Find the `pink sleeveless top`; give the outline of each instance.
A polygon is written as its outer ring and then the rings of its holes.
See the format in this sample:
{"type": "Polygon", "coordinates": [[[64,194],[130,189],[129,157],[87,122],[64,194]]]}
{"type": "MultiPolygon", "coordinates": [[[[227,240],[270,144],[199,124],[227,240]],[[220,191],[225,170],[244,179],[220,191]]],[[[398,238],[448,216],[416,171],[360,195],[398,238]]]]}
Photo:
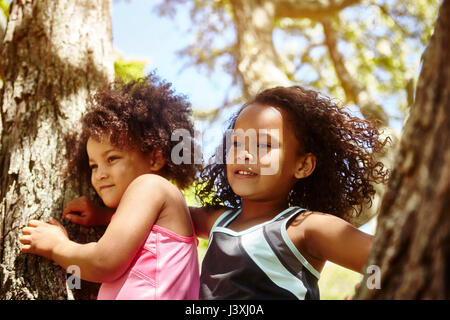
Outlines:
{"type": "Polygon", "coordinates": [[[199,268],[197,250],[198,242],[195,233],[190,237],[181,236],[172,231],[154,224],[143,246],[133,260],[128,270],[119,278],[112,282],[102,283],[98,295],[98,300],[155,300],[159,299],[166,300],[197,300],[199,293],[199,268]]]}

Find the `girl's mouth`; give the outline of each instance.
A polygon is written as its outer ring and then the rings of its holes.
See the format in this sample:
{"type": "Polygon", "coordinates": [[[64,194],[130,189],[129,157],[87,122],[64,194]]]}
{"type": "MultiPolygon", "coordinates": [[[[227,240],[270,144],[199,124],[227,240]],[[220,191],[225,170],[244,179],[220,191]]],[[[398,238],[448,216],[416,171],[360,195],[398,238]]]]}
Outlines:
{"type": "Polygon", "coordinates": [[[240,178],[251,178],[257,176],[257,174],[249,170],[241,169],[237,169],[239,170],[235,170],[234,175],[240,178]]]}
{"type": "Polygon", "coordinates": [[[102,186],[99,188],[101,192],[102,191],[106,189],[108,189],[114,186],[115,185],[105,185],[107,186],[102,186]]]}

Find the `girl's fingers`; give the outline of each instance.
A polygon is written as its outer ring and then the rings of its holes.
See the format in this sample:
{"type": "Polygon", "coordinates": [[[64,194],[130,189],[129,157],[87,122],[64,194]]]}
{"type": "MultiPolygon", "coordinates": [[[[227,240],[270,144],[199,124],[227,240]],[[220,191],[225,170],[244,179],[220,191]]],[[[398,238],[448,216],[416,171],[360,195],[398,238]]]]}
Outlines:
{"type": "Polygon", "coordinates": [[[66,219],[70,220],[70,218],[74,215],[76,214],[72,213],[75,211],[64,211],[62,214],[62,219],[66,219]]]}
{"type": "Polygon", "coordinates": [[[49,222],[50,224],[58,226],[63,226],[58,220],[52,217],[50,217],[49,222]]]}
{"type": "Polygon", "coordinates": [[[77,209],[73,207],[68,205],[63,211],[62,216],[63,214],[63,216],[72,212],[76,212],[77,210],[77,209]]]}
{"type": "Polygon", "coordinates": [[[65,218],[73,223],[83,225],[85,225],[85,220],[80,215],[74,214],[67,214],[66,213],[65,218]]]}
{"type": "Polygon", "coordinates": [[[83,211],[79,210],[74,210],[70,209],[72,210],[65,210],[62,214],[62,219],[69,219],[70,221],[70,217],[75,216],[81,216],[83,213],[83,211]]]}
{"type": "Polygon", "coordinates": [[[22,233],[25,235],[27,235],[31,234],[33,228],[29,227],[25,227],[22,229],[22,233]]]}
{"type": "Polygon", "coordinates": [[[85,196],[83,196],[78,198],[77,198],[67,203],[67,204],[64,210],[63,209],[63,214],[69,213],[72,212],[81,212],[86,209],[89,198],[85,196]]]}
{"type": "Polygon", "coordinates": [[[63,214],[79,210],[79,205],[77,199],[72,201],[67,204],[63,211],[63,214]]]}
{"type": "Polygon", "coordinates": [[[25,244],[27,245],[23,245],[21,249],[22,252],[25,253],[30,252],[31,250],[31,245],[25,244]]]}
{"type": "Polygon", "coordinates": [[[30,220],[28,224],[29,227],[36,227],[41,224],[42,224],[42,222],[38,220],[30,220]]]}
{"type": "Polygon", "coordinates": [[[31,236],[27,235],[25,235],[21,237],[20,236],[19,241],[23,244],[29,244],[33,241],[31,241],[31,236]]]}

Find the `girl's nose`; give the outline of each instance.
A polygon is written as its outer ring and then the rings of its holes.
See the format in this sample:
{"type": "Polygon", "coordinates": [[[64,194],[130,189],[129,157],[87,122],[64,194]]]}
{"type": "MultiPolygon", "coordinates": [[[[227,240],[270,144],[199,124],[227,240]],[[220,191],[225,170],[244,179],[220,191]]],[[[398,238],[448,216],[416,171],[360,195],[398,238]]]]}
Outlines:
{"type": "Polygon", "coordinates": [[[249,163],[253,163],[254,158],[252,154],[247,150],[241,150],[241,151],[238,156],[238,161],[242,161],[242,163],[246,163],[248,161],[249,163]]]}
{"type": "Polygon", "coordinates": [[[108,174],[106,170],[103,168],[99,168],[101,167],[97,168],[95,175],[96,180],[102,180],[106,178],[107,178],[108,174]]]}
{"type": "Polygon", "coordinates": [[[249,162],[253,161],[253,155],[249,152],[245,151],[245,159],[251,161],[249,162]]]}

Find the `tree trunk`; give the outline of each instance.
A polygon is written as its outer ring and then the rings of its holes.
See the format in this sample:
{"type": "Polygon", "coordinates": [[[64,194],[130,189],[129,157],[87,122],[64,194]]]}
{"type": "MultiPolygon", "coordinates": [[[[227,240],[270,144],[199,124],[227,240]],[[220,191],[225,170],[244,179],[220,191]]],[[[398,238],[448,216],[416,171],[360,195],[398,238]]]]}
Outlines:
{"type": "MultiPolygon", "coordinates": [[[[67,164],[64,136],[80,129],[79,120],[86,106],[86,98],[103,80],[111,80],[113,75],[112,40],[110,2],[106,0],[15,0],[12,5],[4,40],[1,46],[0,75],[4,82],[0,97],[1,101],[0,190],[0,299],[50,299],[95,298],[97,288],[83,282],[80,290],[71,290],[66,281],[66,272],[54,263],[40,257],[21,253],[18,238],[30,219],[47,220],[52,216],[58,219],[66,202],[81,194],[87,194],[89,189],[87,181],[72,181],[61,178],[67,164]]],[[[99,230],[68,226],[70,237],[80,243],[98,239],[99,230]]]]}
{"type": "Polygon", "coordinates": [[[272,41],[272,32],[275,15],[275,3],[272,1],[262,1],[248,0],[250,1],[232,0],[233,18],[235,23],[237,40],[236,46],[237,52],[237,71],[242,81],[243,95],[246,100],[258,93],[260,90],[279,85],[285,86],[290,85],[290,81],[282,70],[282,67],[272,41]]]}
{"type": "Polygon", "coordinates": [[[426,51],[416,93],[416,100],[404,129],[394,170],[385,196],[383,200],[372,251],[367,265],[375,265],[380,269],[378,274],[366,274],[356,297],[362,299],[450,299],[449,267],[450,255],[450,118],[450,32],[450,0],[444,0],[441,7],[434,34],[426,51]],[[373,279],[379,275],[379,286],[373,286],[373,279]]]}

